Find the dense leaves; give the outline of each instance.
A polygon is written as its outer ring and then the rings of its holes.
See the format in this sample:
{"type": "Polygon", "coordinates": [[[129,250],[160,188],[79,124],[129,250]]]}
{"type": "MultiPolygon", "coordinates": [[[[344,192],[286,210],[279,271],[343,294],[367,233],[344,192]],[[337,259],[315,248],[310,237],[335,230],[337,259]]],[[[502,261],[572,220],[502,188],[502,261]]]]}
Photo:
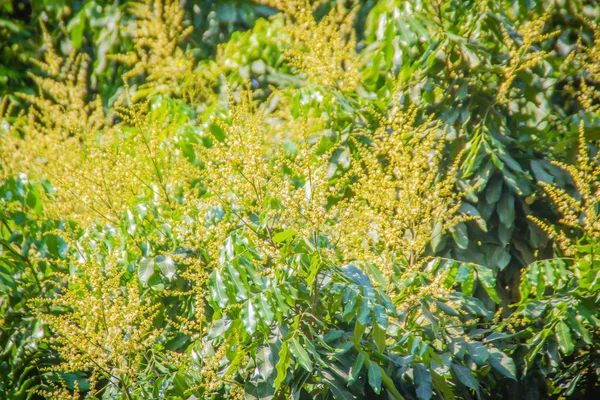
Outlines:
{"type": "Polygon", "coordinates": [[[85,398],[410,399],[591,398],[600,392],[600,153],[598,149],[600,62],[599,6],[581,1],[259,1],[15,1],[0,5],[0,126],[0,392],[15,398],[85,398]]]}

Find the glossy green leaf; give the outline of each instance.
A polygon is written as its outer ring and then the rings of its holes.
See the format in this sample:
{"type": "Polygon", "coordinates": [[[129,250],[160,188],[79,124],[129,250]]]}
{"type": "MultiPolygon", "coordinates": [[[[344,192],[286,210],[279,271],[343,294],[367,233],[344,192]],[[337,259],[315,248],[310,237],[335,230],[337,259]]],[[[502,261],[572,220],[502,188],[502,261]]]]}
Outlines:
{"type": "Polygon", "coordinates": [[[351,367],[349,372],[350,378],[348,381],[348,385],[350,385],[354,383],[358,378],[362,370],[364,364],[365,358],[365,357],[362,353],[358,353],[351,367]]]}
{"type": "Polygon", "coordinates": [[[219,307],[223,308],[227,306],[228,302],[228,297],[226,291],[226,287],[224,283],[220,273],[218,270],[214,270],[211,274],[209,278],[209,287],[212,299],[219,307]]]}
{"type": "Polygon", "coordinates": [[[214,322],[208,332],[207,337],[209,339],[214,339],[220,337],[232,327],[232,321],[228,318],[223,318],[214,322]]]}
{"type": "Polygon", "coordinates": [[[292,337],[288,342],[290,350],[295,359],[303,368],[309,372],[313,371],[313,364],[308,354],[296,337],[292,337]]]}
{"type": "Polygon", "coordinates": [[[269,400],[274,398],[275,394],[275,390],[273,386],[268,382],[263,380],[259,380],[255,382],[253,381],[248,381],[245,386],[244,390],[245,400],[269,400]]]}
{"type": "Polygon", "coordinates": [[[560,348],[563,353],[568,356],[573,352],[574,348],[574,344],[572,338],[571,331],[566,323],[560,320],[555,326],[556,336],[557,341],[560,348]]]}
{"type": "Polygon", "coordinates": [[[273,241],[276,243],[280,243],[288,240],[292,238],[296,235],[296,231],[290,228],[284,231],[278,233],[273,236],[273,241]]]}
{"type": "Polygon", "coordinates": [[[174,278],[176,271],[175,262],[170,256],[160,255],[155,258],[155,262],[159,267],[161,271],[166,278],[170,280],[174,278]]]}
{"type": "Polygon", "coordinates": [[[485,345],[479,342],[467,342],[467,350],[472,359],[474,360],[477,365],[482,366],[487,362],[489,355],[487,348],[485,345]]]}
{"type": "Polygon", "coordinates": [[[291,364],[291,360],[288,345],[288,341],[282,343],[279,353],[279,360],[276,365],[277,375],[274,381],[274,385],[275,391],[279,390],[279,389],[286,378],[288,370],[291,364]]]}
{"type": "Polygon", "coordinates": [[[261,293],[257,298],[257,306],[258,312],[260,316],[267,325],[271,324],[275,315],[273,311],[270,303],[267,298],[265,293],[261,293]]]}
{"type": "Polygon", "coordinates": [[[382,374],[379,366],[375,362],[371,361],[368,368],[368,380],[369,384],[375,393],[379,394],[381,391],[382,378],[382,374]]]}
{"type": "Polygon", "coordinates": [[[147,284],[150,278],[154,272],[154,259],[150,258],[143,258],[139,264],[138,269],[138,278],[143,284],[147,284]]]}
{"type": "Polygon", "coordinates": [[[246,332],[251,335],[256,331],[257,323],[257,315],[254,307],[251,300],[248,300],[242,304],[242,319],[246,332]]]}
{"type": "Polygon", "coordinates": [[[514,362],[512,358],[496,348],[492,347],[489,350],[489,362],[493,368],[506,377],[517,381],[516,371],[516,367],[514,362]]]}
{"type": "Polygon", "coordinates": [[[493,272],[490,268],[479,266],[477,270],[478,277],[484,288],[486,292],[495,303],[500,303],[500,299],[496,292],[496,279],[493,272]]]}

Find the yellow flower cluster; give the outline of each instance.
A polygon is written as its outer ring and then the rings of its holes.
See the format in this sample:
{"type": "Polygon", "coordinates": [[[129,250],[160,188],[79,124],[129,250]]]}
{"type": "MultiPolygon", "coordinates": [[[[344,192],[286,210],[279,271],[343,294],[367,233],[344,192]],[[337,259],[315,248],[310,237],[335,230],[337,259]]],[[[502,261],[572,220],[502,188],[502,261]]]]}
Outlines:
{"type": "Polygon", "coordinates": [[[289,36],[290,43],[286,55],[291,65],[297,67],[299,71],[305,73],[309,81],[319,84],[336,87],[342,90],[353,90],[361,81],[359,69],[360,63],[356,53],[356,43],[355,34],[352,28],[358,7],[349,10],[343,2],[337,2],[326,16],[317,22],[312,13],[313,8],[307,0],[262,0],[261,2],[283,11],[286,18],[285,31],[289,36]]]}
{"type": "Polygon", "coordinates": [[[60,57],[55,50],[50,36],[42,24],[45,53],[43,60],[30,60],[47,74],[43,76],[30,75],[38,87],[38,95],[19,93],[14,94],[29,103],[28,111],[20,113],[13,123],[8,122],[11,106],[7,106],[8,99],[3,100],[4,108],[8,107],[4,116],[0,115],[5,132],[0,143],[0,154],[3,154],[2,168],[7,176],[23,172],[35,171],[38,176],[46,175],[49,163],[72,165],[71,156],[79,153],[91,142],[96,140],[96,135],[104,123],[105,116],[100,97],[90,100],[87,89],[88,61],[85,56],[74,52],[67,58],[60,57]]]}
{"type": "MultiPolygon", "coordinates": [[[[151,94],[175,92],[181,79],[189,79],[193,63],[177,45],[190,33],[177,0],[149,0],[131,5],[131,12],[137,19],[131,29],[135,52],[115,58],[132,66],[124,79],[145,76],[145,84],[129,92],[131,105],[113,108],[119,123],[107,124],[100,100],[88,99],[86,57],[74,53],[66,60],[57,56],[46,33],[48,53],[40,66],[49,77],[34,77],[40,91],[37,96],[23,96],[32,106],[9,125],[10,106],[5,99],[0,106],[0,154],[6,155],[0,162],[5,174],[27,173],[34,178],[48,178],[55,188],[46,211],[52,217],[77,221],[85,231],[87,246],[66,237],[75,255],[69,260],[74,272],[61,277],[65,285],[56,298],[39,301],[64,313],[39,313],[54,333],[52,344],[63,361],[55,369],[63,372],[92,371],[92,384],[102,377],[129,391],[145,368],[152,368],[154,343],[162,333],[153,328],[156,306],[147,305],[142,286],[136,279],[123,278],[131,259],[124,259],[123,252],[139,261],[151,242],[155,248],[177,247],[202,250],[206,256],[195,261],[174,257],[188,269],[179,276],[192,285],[166,291],[165,296],[194,296],[195,321],[177,320],[170,325],[191,336],[206,334],[205,289],[208,273],[218,267],[224,241],[235,231],[252,240],[260,275],[272,277],[291,261],[275,235],[287,231],[318,251],[322,263],[332,265],[353,261],[374,264],[386,278],[390,293],[397,289],[400,280],[423,269],[428,243],[457,223],[471,219],[457,213],[465,193],[456,192],[457,164],[441,172],[445,132],[431,118],[421,122],[417,108],[399,109],[397,99],[386,109],[368,111],[376,116],[368,129],[357,125],[332,140],[329,117],[313,111],[291,115],[292,94],[273,89],[270,97],[257,106],[251,91],[231,92],[228,110],[213,113],[208,120],[190,122],[197,131],[191,153],[183,153],[182,121],[160,110],[160,104],[141,100],[151,94]],[[97,243],[88,237],[98,223],[115,230],[129,219],[130,226],[120,248],[106,249],[88,243],[97,243]],[[135,204],[154,208],[141,217],[132,215],[135,204]],[[217,209],[225,215],[210,219],[217,209]]],[[[290,39],[287,55],[291,64],[307,75],[308,81],[340,90],[353,90],[361,81],[352,25],[356,13],[339,5],[317,23],[308,1],[272,3],[286,13],[285,29],[290,39]]],[[[247,350],[239,346],[232,356],[221,347],[200,366],[201,384],[207,392],[216,391],[225,378],[217,373],[224,358],[233,357],[232,367],[248,364],[247,350]]],[[[406,305],[415,303],[425,294],[440,294],[445,276],[433,277],[422,292],[409,294],[406,305]]],[[[232,389],[232,396],[242,396],[240,388],[232,389]]],[[[316,89],[312,96],[323,97],[316,89]]],[[[320,99],[334,103],[336,98],[320,99]]]]}
{"type": "Polygon", "coordinates": [[[184,12],[178,0],[143,0],[128,3],[128,9],[130,14],[135,17],[135,22],[125,31],[131,35],[135,50],[126,54],[110,56],[131,68],[124,74],[123,79],[127,80],[141,75],[145,80],[130,97],[130,101],[136,101],[155,94],[164,93],[170,93],[178,87],[178,82],[190,73],[194,63],[193,56],[187,55],[178,45],[187,38],[193,29],[184,18],[184,12]]]}
{"type": "Polygon", "coordinates": [[[79,248],[70,263],[78,269],[71,274],[63,277],[67,287],[55,298],[38,300],[40,318],[45,321],[55,334],[50,340],[50,344],[58,351],[62,362],[51,370],[66,372],[91,371],[92,375],[91,384],[92,388],[101,378],[112,380],[126,389],[137,381],[137,377],[151,357],[152,347],[160,331],[155,329],[153,320],[156,315],[156,305],[148,305],[143,298],[137,282],[129,281],[123,285],[122,278],[124,273],[123,260],[117,251],[108,254],[90,246],[84,247],[66,237],[70,244],[79,248]],[[59,314],[42,312],[46,305],[63,311],[59,314]]]}
{"type": "MultiPolygon", "coordinates": [[[[578,166],[570,165],[560,162],[554,162],[554,164],[566,170],[574,181],[578,193],[575,197],[564,189],[547,183],[540,183],[543,190],[557,206],[562,218],[558,221],[565,227],[582,233],[585,238],[592,241],[600,241],[600,152],[592,158],[587,148],[583,123],[580,123],[579,135],[578,166]]],[[[567,234],[533,216],[528,217],[534,221],[546,232],[555,239],[563,251],[569,256],[575,254],[576,244],[567,234]]]]}
{"type": "Polygon", "coordinates": [[[556,31],[547,33],[543,33],[547,21],[550,17],[550,11],[548,11],[539,18],[524,24],[519,30],[519,38],[514,38],[505,30],[503,30],[504,44],[508,46],[509,62],[503,69],[504,81],[499,88],[497,100],[500,103],[507,103],[511,97],[510,92],[511,87],[519,72],[529,70],[539,64],[551,54],[548,51],[535,49],[535,45],[543,42],[554,36],[558,35],[560,32],[556,31]],[[531,51],[532,47],[536,50],[531,51]]]}

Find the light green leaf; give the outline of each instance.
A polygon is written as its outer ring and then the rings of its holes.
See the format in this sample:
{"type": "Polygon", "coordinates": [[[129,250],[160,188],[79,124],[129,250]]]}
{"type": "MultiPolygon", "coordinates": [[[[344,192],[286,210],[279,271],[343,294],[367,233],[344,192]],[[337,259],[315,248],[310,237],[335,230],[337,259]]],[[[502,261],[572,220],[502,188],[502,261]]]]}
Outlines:
{"type": "Polygon", "coordinates": [[[374,341],[379,352],[383,352],[385,349],[386,343],[386,330],[381,328],[378,324],[373,324],[372,328],[372,332],[373,340],[374,341]]]}
{"type": "Polygon", "coordinates": [[[226,287],[224,283],[220,273],[218,270],[214,270],[211,274],[209,278],[209,287],[212,299],[220,308],[226,307],[228,303],[228,297],[226,291],[226,287]]]}
{"type": "Polygon", "coordinates": [[[247,285],[242,279],[240,273],[236,267],[228,263],[227,266],[227,271],[229,272],[229,276],[236,290],[235,289],[236,300],[240,301],[248,299],[248,292],[247,285]]]}
{"type": "Polygon", "coordinates": [[[221,336],[230,329],[232,325],[232,321],[228,318],[223,318],[214,322],[208,332],[207,337],[210,341],[211,340],[220,336],[221,336]]]}
{"type": "Polygon", "coordinates": [[[265,294],[266,293],[262,293],[257,297],[258,301],[257,303],[258,307],[258,312],[260,316],[268,326],[272,323],[274,317],[274,313],[270,304],[265,294]]]}
{"type": "Polygon", "coordinates": [[[176,270],[174,260],[170,256],[160,255],[155,258],[156,263],[165,277],[170,280],[175,276],[176,270]]]}
{"type": "Polygon", "coordinates": [[[279,352],[279,360],[276,365],[277,375],[276,380],[275,378],[274,385],[275,391],[277,391],[286,378],[287,376],[288,369],[291,363],[288,346],[288,341],[283,342],[281,348],[279,352]]]}
{"type": "Polygon", "coordinates": [[[150,258],[143,258],[138,267],[138,278],[144,285],[147,284],[150,278],[154,272],[154,259],[150,258]]]}
{"type": "Polygon", "coordinates": [[[256,360],[258,369],[262,377],[266,380],[270,378],[275,369],[273,358],[273,353],[271,347],[268,345],[263,345],[257,350],[256,355],[256,360]]]}
{"type": "Polygon", "coordinates": [[[86,25],[86,9],[84,8],[73,17],[69,22],[67,26],[67,30],[69,31],[71,40],[74,48],[79,50],[81,46],[86,25]]]}
{"type": "Polygon", "coordinates": [[[242,320],[244,324],[246,332],[251,335],[256,331],[257,321],[256,316],[256,312],[253,305],[250,299],[243,304],[242,309],[242,320]]]}
{"type": "Polygon", "coordinates": [[[296,235],[296,231],[290,228],[286,230],[278,233],[273,236],[273,242],[278,243],[280,243],[292,238],[296,235]]]}

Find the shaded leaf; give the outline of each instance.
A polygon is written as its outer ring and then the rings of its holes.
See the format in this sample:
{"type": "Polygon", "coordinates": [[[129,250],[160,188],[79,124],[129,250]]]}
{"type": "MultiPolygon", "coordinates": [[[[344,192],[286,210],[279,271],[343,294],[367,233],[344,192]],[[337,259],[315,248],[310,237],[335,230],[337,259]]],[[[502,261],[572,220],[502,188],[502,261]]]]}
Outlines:
{"type": "Polygon", "coordinates": [[[496,348],[489,348],[489,361],[493,368],[506,377],[512,379],[516,381],[516,367],[514,362],[512,358],[496,348]]]}

